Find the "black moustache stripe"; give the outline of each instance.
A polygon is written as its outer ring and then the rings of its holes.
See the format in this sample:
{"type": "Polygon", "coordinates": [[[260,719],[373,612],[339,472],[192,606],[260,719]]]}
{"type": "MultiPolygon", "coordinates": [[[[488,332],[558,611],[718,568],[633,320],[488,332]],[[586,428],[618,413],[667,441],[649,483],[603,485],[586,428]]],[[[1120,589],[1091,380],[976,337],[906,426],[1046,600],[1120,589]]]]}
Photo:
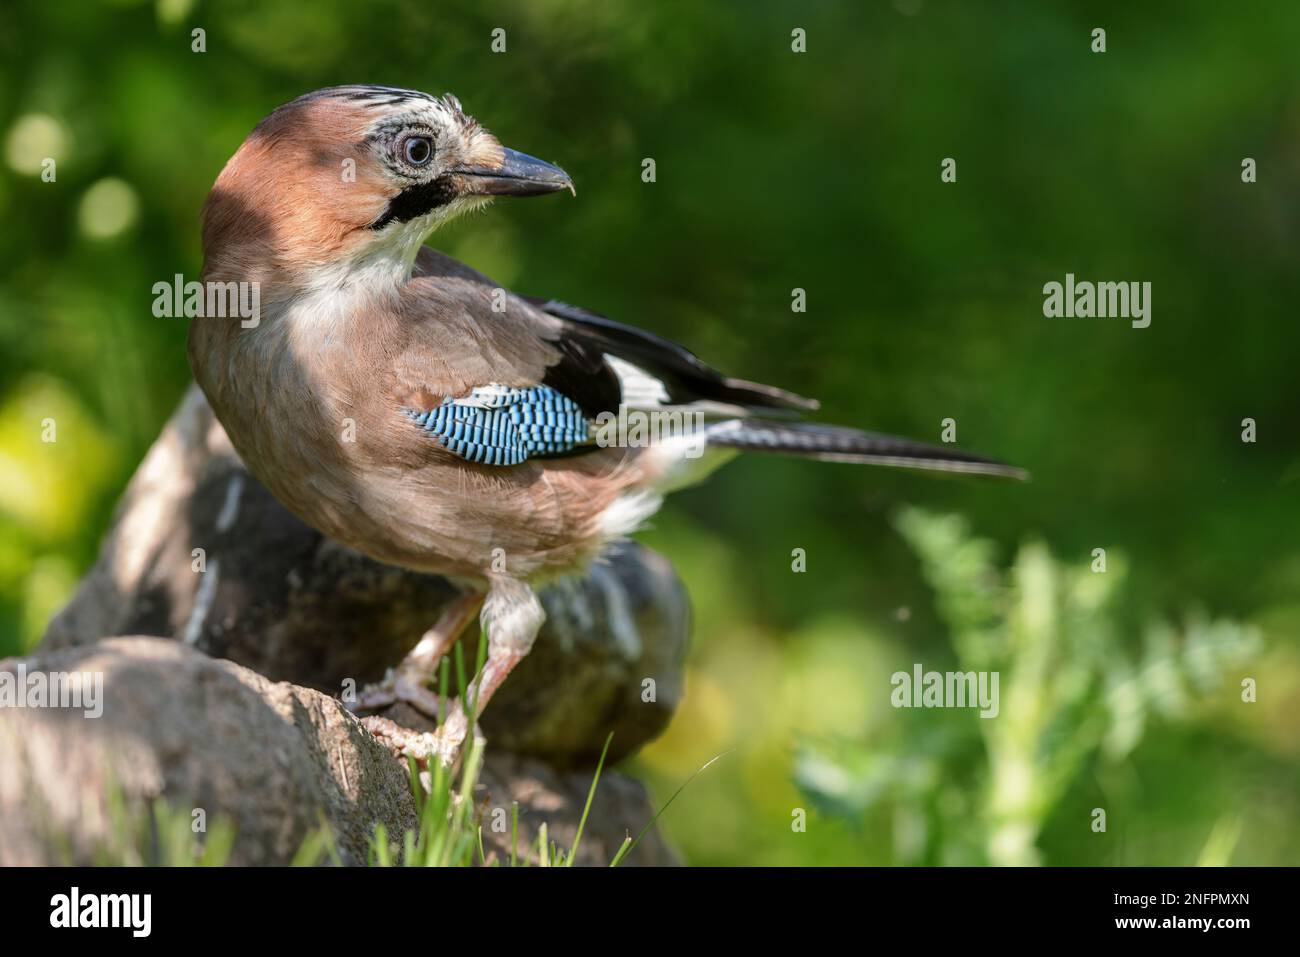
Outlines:
{"type": "Polygon", "coordinates": [[[457,196],[448,178],[440,177],[428,182],[407,187],[390,201],[384,213],[368,227],[372,230],[381,229],[392,222],[405,223],[449,202],[457,196]]]}

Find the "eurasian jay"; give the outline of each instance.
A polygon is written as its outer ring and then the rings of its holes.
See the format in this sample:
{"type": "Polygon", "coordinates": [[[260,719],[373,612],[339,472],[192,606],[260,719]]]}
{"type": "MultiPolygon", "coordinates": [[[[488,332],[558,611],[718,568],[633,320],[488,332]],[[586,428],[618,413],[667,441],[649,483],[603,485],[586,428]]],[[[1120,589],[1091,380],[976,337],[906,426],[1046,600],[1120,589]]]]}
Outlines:
{"type": "MultiPolygon", "coordinates": [[[[545,615],[533,587],[582,570],[611,541],[630,534],[655,513],[667,492],[700,478],[739,451],[785,452],[820,459],[1016,477],[1021,471],[980,456],[905,439],[798,420],[818,403],[774,387],[725,376],[676,343],[573,306],[508,293],[476,271],[423,245],[438,226],[499,196],[534,196],[574,188],[568,175],[556,166],[504,147],[451,97],[363,84],[318,90],[280,107],[260,122],[222,170],[204,206],[204,283],[257,283],[261,309],[257,317],[198,317],[191,322],[188,353],[194,375],[247,467],[290,510],[325,534],[379,561],[452,578],[466,591],[383,682],[361,693],[358,710],[373,710],[400,699],[435,717],[438,701],[428,687],[440,660],[479,609],[489,650],[467,693],[480,713],[503,680],[529,651],[545,615]],[[619,413],[662,418],[675,428],[635,442],[605,425],[619,413]]],[[[416,757],[453,761],[468,731],[464,708],[455,706],[438,731],[406,749],[416,757]]]]}

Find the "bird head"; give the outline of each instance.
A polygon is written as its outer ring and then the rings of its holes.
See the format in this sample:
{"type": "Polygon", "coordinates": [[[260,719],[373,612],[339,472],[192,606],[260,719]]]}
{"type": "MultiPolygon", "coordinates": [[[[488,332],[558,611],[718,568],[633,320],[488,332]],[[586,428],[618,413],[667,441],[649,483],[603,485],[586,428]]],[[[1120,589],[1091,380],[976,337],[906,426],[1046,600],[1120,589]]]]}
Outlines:
{"type": "Polygon", "coordinates": [[[278,108],[258,124],[218,177],[204,210],[205,277],[279,282],[292,286],[346,285],[359,272],[404,281],[423,241],[439,225],[498,196],[532,196],[574,188],[568,175],[557,167],[506,147],[463,110],[457,98],[377,86],[344,86],[315,91],[278,108]]]}

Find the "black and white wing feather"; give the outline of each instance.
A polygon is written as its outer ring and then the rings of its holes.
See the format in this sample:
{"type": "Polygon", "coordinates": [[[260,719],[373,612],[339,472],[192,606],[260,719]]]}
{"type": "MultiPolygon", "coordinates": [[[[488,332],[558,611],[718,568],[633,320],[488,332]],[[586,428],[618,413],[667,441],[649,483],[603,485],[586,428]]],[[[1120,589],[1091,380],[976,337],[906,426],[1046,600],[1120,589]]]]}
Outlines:
{"type": "Polygon", "coordinates": [[[710,420],[704,431],[709,445],[740,450],[774,452],[835,461],[1028,479],[1028,472],[998,461],[958,449],[849,428],[798,421],[798,412],[816,410],[818,402],[772,386],[724,376],[678,343],[573,306],[553,300],[528,300],[563,322],[560,344],[568,360],[547,377],[547,383],[564,390],[586,410],[615,411],[619,405],[630,408],[690,409],[710,420]]]}

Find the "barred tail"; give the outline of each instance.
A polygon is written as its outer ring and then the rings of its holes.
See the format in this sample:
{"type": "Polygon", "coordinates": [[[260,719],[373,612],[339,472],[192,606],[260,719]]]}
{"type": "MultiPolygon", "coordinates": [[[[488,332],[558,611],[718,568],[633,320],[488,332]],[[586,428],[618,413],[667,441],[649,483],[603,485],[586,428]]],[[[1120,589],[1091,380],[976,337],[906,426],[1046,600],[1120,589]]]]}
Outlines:
{"type": "Polygon", "coordinates": [[[747,451],[763,451],[790,454],[823,460],[988,475],[1028,481],[1029,472],[992,459],[948,447],[930,445],[899,437],[836,426],[799,422],[778,422],[759,419],[731,419],[708,426],[708,445],[747,451]]]}

